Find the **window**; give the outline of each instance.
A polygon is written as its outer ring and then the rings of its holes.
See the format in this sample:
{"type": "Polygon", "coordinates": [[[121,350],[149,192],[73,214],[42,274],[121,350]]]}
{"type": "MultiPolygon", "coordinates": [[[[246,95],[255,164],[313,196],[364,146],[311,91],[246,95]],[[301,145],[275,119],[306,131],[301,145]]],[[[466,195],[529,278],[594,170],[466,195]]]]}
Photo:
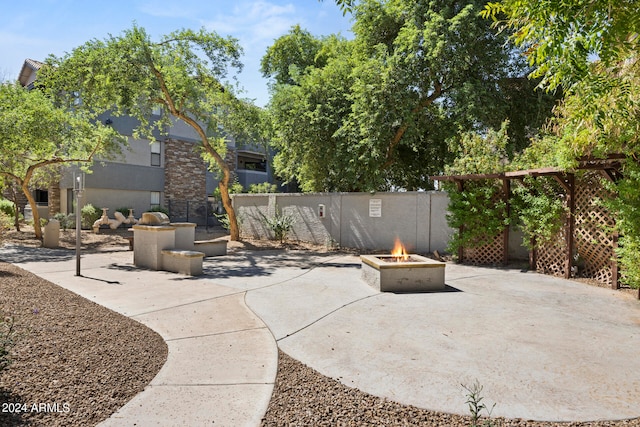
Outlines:
{"type": "Polygon", "coordinates": [[[161,166],[161,146],[160,142],[153,142],[151,145],[151,166],[161,166]]]}
{"type": "Polygon", "coordinates": [[[151,192],[150,195],[150,202],[151,208],[155,208],[160,207],[160,192],[151,192]]]}

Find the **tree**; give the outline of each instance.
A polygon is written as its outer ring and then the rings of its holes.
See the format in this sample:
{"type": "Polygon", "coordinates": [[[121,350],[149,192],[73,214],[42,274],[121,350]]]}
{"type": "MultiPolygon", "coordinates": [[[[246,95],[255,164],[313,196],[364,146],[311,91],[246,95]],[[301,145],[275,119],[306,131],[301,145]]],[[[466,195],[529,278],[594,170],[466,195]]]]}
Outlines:
{"type": "Polygon", "coordinates": [[[562,86],[566,96],[550,126],[548,134],[536,141],[525,153],[523,160],[534,166],[559,166],[569,170],[580,156],[605,157],[612,154],[624,153],[627,157],[622,166],[622,178],[609,187],[617,196],[604,202],[611,210],[616,219],[616,229],[621,235],[616,253],[622,265],[622,281],[640,288],[640,271],[637,267],[640,256],[640,230],[634,225],[640,223],[638,173],[638,160],[640,152],[640,64],[638,53],[640,46],[640,0],[617,2],[598,0],[578,0],[567,2],[556,0],[503,0],[487,5],[483,14],[493,19],[496,28],[514,30],[513,41],[525,48],[530,62],[536,69],[533,75],[542,79],[541,85],[550,90],[562,86]]]}
{"type": "Polygon", "coordinates": [[[104,158],[119,151],[122,141],[112,129],[97,122],[80,111],[57,106],[52,99],[39,90],[28,90],[17,83],[13,84],[0,84],[0,176],[18,185],[27,198],[33,213],[34,227],[36,238],[41,239],[42,233],[36,201],[31,192],[33,184],[49,184],[57,166],[70,163],[90,163],[98,156],[104,158]]]}
{"type": "MultiPolygon", "coordinates": [[[[353,7],[355,39],[349,40],[332,37],[318,40],[323,44],[315,56],[299,62],[309,64],[304,68],[294,67],[293,83],[275,83],[270,110],[276,121],[274,140],[280,150],[274,166],[287,179],[297,179],[306,191],[357,191],[380,190],[398,187],[409,189],[430,188],[428,176],[439,173],[452,158],[446,144],[462,130],[484,131],[508,118],[505,91],[512,90],[501,82],[526,75],[529,71],[513,47],[509,47],[506,34],[496,34],[488,21],[478,17],[484,2],[386,0],[365,0],[357,2],[342,3],[353,7]]],[[[292,32],[278,41],[267,55],[275,55],[276,47],[298,39],[300,35],[292,32]]],[[[552,108],[547,104],[545,118],[552,108]]]]}
{"type": "Polygon", "coordinates": [[[640,1],[634,0],[615,2],[608,0],[576,0],[572,1],[550,0],[503,0],[499,2],[488,2],[482,15],[493,19],[497,28],[513,30],[512,38],[516,44],[525,47],[530,64],[537,67],[533,75],[543,78],[542,85],[551,89],[562,85],[567,91],[577,83],[590,77],[593,71],[591,64],[597,59],[606,68],[623,66],[624,61],[630,57],[636,57],[640,41],[638,36],[640,32],[640,1]]]}
{"type": "Polygon", "coordinates": [[[526,50],[530,65],[537,67],[531,76],[541,79],[540,86],[550,90],[561,87],[565,94],[565,101],[553,122],[554,132],[558,137],[557,157],[561,166],[570,167],[577,157],[587,155],[604,156],[613,152],[637,152],[639,143],[638,132],[640,128],[637,117],[640,106],[638,99],[640,76],[638,58],[640,23],[640,1],[613,2],[600,0],[583,0],[568,2],[553,0],[538,1],[522,0],[506,0],[496,3],[488,3],[482,15],[493,18],[495,27],[514,31],[512,40],[526,50]]]}
{"type": "Polygon", "coordinates": [[[162,131],[165,126],[169,126],[171,117],[183,121],[193,129],[199,137],[203,157],[221,173],[219,185],[222,201],[229,218],[231,240],[239,240],[237,220],[228,189],[232,171],[225,161],[226,135],[240,133],[248,115],[255,114],[250,105],[234,96],[232,84],[227,80],[232,70],[242,70],[240,61],[241,49],[237,41],[231,37],[223,38],[214,32],[182,30],[164,36],[154,43],[144,29],[135,25],[118,36],[111,36],[103,41],[92,40],[60,58],[50,57],[47,61],[49,73],[45,84],[56,93],[65,93],[69,104],[74,103],[73,94],[80,94],[82,109],[99,112],[110,111],[115,115],[131,115],[141,122],[135,134],[151,139],[154,130],[162,131]],[[160,121],[150,123],[149,118],[154,107],[160,107],[166,113],[160,121]]]}

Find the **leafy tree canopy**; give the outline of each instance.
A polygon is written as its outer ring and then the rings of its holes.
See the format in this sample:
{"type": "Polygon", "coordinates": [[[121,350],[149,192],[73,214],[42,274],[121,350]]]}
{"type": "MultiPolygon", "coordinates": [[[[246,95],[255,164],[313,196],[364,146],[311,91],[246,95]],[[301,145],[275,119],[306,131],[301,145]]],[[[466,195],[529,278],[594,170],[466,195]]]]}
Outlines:
{"type": "Polygon", "coordinates": [[[0,174],[6,182],[11,181],[19,186],[29,201],[33,214],[36,237],[41,239],[42,235],[36,202],[31,193],[34,185],[47,186],[51,181],[51,177],[56,175],[57,167],[64,163],[90,163],[97,157],[106,158],[119,152],[123,140],[109,127],[105,126],[80,110],[62,107],[55,104],[53,98],[46,96],[41,90],[29,90],[18,84],[2,83],[0,87],[0,174]]]}
{"type": "Polygon", "coordinates": [[[161,131],[175,118],[191,126],[200,139],[203,157],[216,167],[221,174],[220,187],[223,205],[229,216],[231,239],[238,240],[239,232],[228,189],[231,173],[224,159],[226,144],[225,134],[249,135],[256,130],[245,127],[258,115],[255,108],[235,96],[234,73],[242,68],[240,58],[242,51],[236,39],[221,36],[205,30],[180,30],[161,37],[159,41],[152,41],[144,29],[135,25],[118,36],[111,36],[103,40],[92,40],[60,58],[50,57],[44,70],[46,87],[53,92],[67,94],[66,105],[72,105],[79,94],[82,108],[96,112],[110,111],[114,114],[130,115],[140,121],[137,134],[152,139],[154,129],[161,131]],[[150,122],[151,111],[158,106],[166,113],[160,121],[150,122]]]}
{"type": "Polygon", "coordinates": [[[276,170],[284,179],[298,181],[305,191],[362,191],[388,189],[394,187],[413,189],[431,187],[427,176],[439,173],[452,158],[447,144],[462,130],[483,131],[490,127],[498,127],[506,117],[522,128],[521,137],[512,138],[511,152],[527,145],[528,132],[523,121],[511,116],[540,107],[540,123],[548,114],[551,105],[546,100],[543,109],[536,103],[527,104],[524,109],[510,109],[519,98],[510,94],[531,89],[531,85],[521,78],[529,72],[521,57],[508,43],[506,34],[496,34],[489,22],[478,15],[485,3],[469,2],[392,0],[387,1],[367,0],[351,4],[355,21],[353,41],[334,36],[310,41],[308,34],[295,29],[277,41],[262,62],[272,65],[283,53],[281,46],[311,45],[320,47],[309,51],[309,57],[295,56],[294,67],[278,67],[278,74],[264,73],[274,78],[270,111],[274,124],[274,142],[280,150],[275,162],[276,170]]]}

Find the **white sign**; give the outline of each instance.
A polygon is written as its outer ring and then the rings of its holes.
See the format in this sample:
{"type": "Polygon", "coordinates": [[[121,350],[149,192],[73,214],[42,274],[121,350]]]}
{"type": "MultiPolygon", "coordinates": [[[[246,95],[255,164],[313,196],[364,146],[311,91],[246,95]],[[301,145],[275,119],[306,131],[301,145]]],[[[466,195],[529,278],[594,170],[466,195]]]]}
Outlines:
{"type": "Polygon", "coordinates": [[[382,199],[370,199],[369,202],[369,217],[382,217],[382,199]]]}

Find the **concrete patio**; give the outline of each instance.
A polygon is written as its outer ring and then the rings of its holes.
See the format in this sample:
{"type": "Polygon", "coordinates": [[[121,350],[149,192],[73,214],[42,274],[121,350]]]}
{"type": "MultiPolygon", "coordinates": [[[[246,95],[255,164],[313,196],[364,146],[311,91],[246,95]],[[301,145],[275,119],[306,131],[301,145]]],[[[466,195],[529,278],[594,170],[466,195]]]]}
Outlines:
{"type": "Polygon", "coordinates": [[[178,419],[195,424],[214,421],[220,425],[258,425],[270,399],[277,368],[277,347],[318,371],[345,384],[394,401],[447,412],[467,414],[465,386],[477,381],[484,386],[483,395],[489,405],[497,402],[492,415],[526,419],[576,421],[640,417],[640,357],[640,303],[627,294],[561,279],[520,271],[447,265],[445,292],[396,294],[377,292],[360,279],[360,259],[354,255],[274,251],[243,251],[205,260],[203,274],[197,278],[134,268],[130,251],[84,254],[82,276],[75,277],[75,259],[70,251],[1,247],[0,258],[141,322],[160,333],[170,346],[167,363],[147,388],[103,424],[120,426],[123,421],[144,424],[178,419]]]}

